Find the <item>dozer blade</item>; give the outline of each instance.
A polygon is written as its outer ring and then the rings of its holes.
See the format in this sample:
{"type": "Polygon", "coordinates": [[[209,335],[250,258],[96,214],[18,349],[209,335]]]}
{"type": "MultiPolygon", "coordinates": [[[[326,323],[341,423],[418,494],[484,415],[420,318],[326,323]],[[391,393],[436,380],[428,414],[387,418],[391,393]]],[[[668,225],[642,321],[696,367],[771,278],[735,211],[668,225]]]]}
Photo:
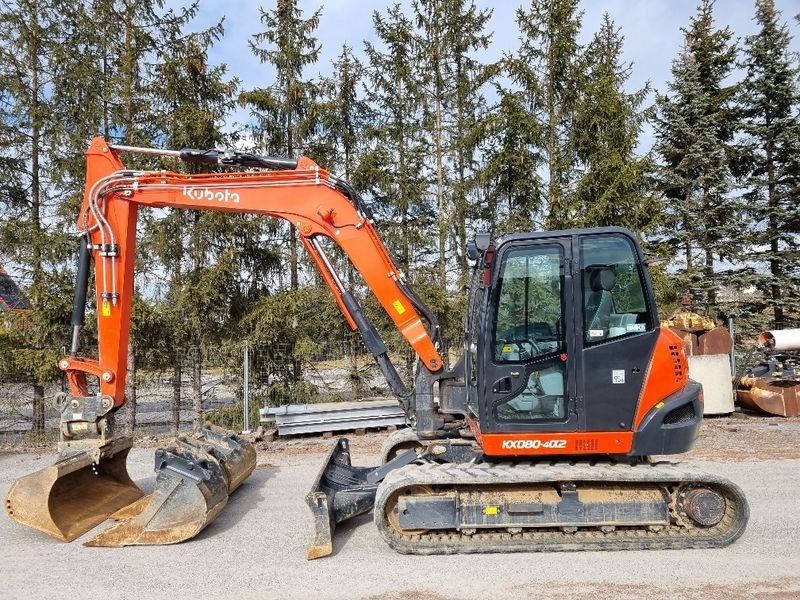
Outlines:
{"type": "Polygon", "coordinates": [[[46,533],[59,540],[70,542],[109,518],[115,512],[141,498],[144,493],[131,481],[126,468],[126,458],[133,442],[128,438],[119,438],[94,450],[79,451],[62,457],[53,465],[14,481],[6,497],[6,511],[13,520],[46,533]]]}
{"type": "Polygon", "coordinates": [[[190,436],[180,436],[171,446],[157,450],[155,455],[156,483],[153,493],[111,516],[119,522],[84,544],[90,546],[161,545],[179,543],[195,536],[214,520],[227,503],[229,496],[255,469],[256,455],[254,447],[234,434],[215,427],[202,427],[190,436]]]}
{"type": "Polygon", "coordinates": [[[333,533],[338,523],[371,510],[374,504],[377,484],[368,482],[367,476],[374,468],[352,467],[348,439],[340,438],[332,449],[305,499],[314,516],[314,533],[312,542],[307,551],[307,559],[310,560],[329,555],[333,552],[332,539],[333,533]]]}
{"type": "Polygon", "coordinates": [[[408,450],[397,456],[381,467],[354,467],[351,463],[349,441],[345,438],[340,438],[331,450],[311,489],[305,499],[314,516],[314,533],[312,541],[307,551],[307,559],[310,560],[330,555],[333,551],[332,538],[337,524],[354,517],[371,511],[375,503],[376,491],[380,483],[389,472],[406,465],[417,459],[416,450],[408,450]]]}

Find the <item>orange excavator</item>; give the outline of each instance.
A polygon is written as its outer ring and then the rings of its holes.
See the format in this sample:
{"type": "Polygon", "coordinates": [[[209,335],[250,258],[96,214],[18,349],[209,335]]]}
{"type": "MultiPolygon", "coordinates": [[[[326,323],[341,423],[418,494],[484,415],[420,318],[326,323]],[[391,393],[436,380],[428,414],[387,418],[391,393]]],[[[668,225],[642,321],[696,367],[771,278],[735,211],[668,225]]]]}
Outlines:
{"type": "Polygon", "coordinates": [[[157,485],[152,499],[143,501],[124,470],[129,442],[109,436],[106,417],[122,404],[132,294],[137,207],[142,206],[214,210],[274,216],[291,222],[351,328],[358,331],[406,413],[410,427],[387,437],[380,466],[352,466],[347,438],[337,440],[305,499],[314,515],[314,535],[307,558],[331,554],[336,524],[371,510],[381,535],[396,551],[416,554],[550,550],[719,547],[732,543],[744,532],[749,512],[743,493],[733,482],[682,465],[651,460],[650,456],[688,452],[698,435],[702,413],[702,388],[688,377],[686,357],[679,337],[660,327],[645,259],[633,233],[617,227],[476,237],[466,251],[475,265],[470,288],[462,357],[451,366],[442,354],[437,318],[407,284],[378,235],[366,204],[351,186],[304,157],[295,160],[258,156],[244,152],[188,149],[174,151],[116,146],[96,137],[87,152],[87,186],[79,224],[84,232],[78,280],[72,354],[59,363],[71,382],[62,413],[62,459],[53,467],[18,480],[10,491],[6,506],[13,518],[53,534],[52,526],[38,523],[48,511],[70,516],[69,523],[95,524],[115,512],[121,523],[101,535],[98,544],[121,545],[173,533],[172,541],[213,519],[224,496],[247,476],[250,448],[225,432],[210,432],[235,448],[228,453],[204,452],[216,460],[197,458],[204,441],[194,436],[180,447],[157,452],[157,485]],[[414,380],[408,388],[392,363],[383,340],[337,274],[322,245],[326,238],[343,251],[418,356],[414,380]],[[100,358],[96,361],[79,358],[77,352],[89,261],[95,261],[100,358]],[[127,170],[118,157],[121,152],[147,153],[233,168],[211,174],[127,170]],[[192,484],[191,473],[215,471],[223,485],[192,484]],[[89,395],[85,375],[99,379],[100,394],[89,395]],[[189,521],[180,514],[193,504],[201,507],[189,521]],[[186,501],[171,489],[192,491],[195,501],[186,501]],[[84,466],[71,474],[70,459],[84,466]],[[93,478],[84,472],[88,463],[96,474],[93,478]]]}

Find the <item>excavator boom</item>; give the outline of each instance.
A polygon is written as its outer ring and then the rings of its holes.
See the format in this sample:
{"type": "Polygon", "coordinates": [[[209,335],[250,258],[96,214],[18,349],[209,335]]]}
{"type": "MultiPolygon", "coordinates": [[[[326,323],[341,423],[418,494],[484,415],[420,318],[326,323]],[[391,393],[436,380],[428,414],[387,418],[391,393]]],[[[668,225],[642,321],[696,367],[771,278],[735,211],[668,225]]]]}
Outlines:
{"type": "Polygon", "coordinates": [[[392,364],[383,341],[364,316],[354,296],[344,287],[323,249],[320,238],[327,238],[341,247],[430,372],[442,370],[442,358],[420,317],[422,311],[437,336],[436,320],[406,284],[373,227],[366,208],[352,189],[307,158],[293,160],[262,157],[244,153],[195,150],[172,151],[109,145],[103,138],[94,138],[87,152],[87,178],[78,224],[82,231],[73,316],[73,338],[70,354],[57,363],[69,382],[70,393],[62,397],[61,439],[57,464],[14,482],[6,500],[7,511],[13,519],[68,542],[112,516],[121,522],[91,541],[88,545],[171,544],[194,536],[222,510],[229,495],[255,468],[255,452],[251,445],[231,433],[205,427],[156,453],[157,484],[154,493],[146,498],[126,474],[125,459],[132,443],[124,438],[114,438],[107,417],[125,403],[126,369],[132,305],[138,207],[145,206],[260,214],[284,219],[293,225],[352,329],[358,329],[395,393],[403,399],[410,395],[392,364]],[[155,154],[185,161],[240,167],[239,171],[205,174],[134,170],[124,167],[119,152],[155,154]],[[95,266],[99,358],[95,359],[79,356],[91,261],[95,266]],[[89,376],[98,380],[99,394],[90,394],[89,376]]]}

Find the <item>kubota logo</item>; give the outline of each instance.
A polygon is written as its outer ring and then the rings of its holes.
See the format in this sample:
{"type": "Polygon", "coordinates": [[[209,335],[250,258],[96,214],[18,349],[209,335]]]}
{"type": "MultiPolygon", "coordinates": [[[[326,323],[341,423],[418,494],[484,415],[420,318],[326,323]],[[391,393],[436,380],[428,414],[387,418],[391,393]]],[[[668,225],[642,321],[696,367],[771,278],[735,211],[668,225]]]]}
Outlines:
{"type": "Polygon", "coordinates": [[[219,191],[214,191],[206,187],[183,186],[183,196],[193,200],[203,200],[211,202],[239,203],[240,197],[238,193],[232,192],[226,188],[219,191]]]}
{"type": "Polygon", "coordinates": [[[537,449],[541,448],[560,449],[566,448],[567,444],[567,440],[563,439],[557,439],[545,441],[538,439],[528,439],[524,440],[503,440],[502,445],[502,449],[537,449]]]}

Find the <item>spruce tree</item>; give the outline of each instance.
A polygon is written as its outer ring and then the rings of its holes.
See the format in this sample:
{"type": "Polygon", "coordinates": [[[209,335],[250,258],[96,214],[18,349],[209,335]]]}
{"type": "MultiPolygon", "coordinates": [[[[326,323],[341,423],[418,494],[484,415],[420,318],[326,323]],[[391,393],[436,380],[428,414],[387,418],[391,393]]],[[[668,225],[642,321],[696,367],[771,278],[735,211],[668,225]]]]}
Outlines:
{"type": "Polygon", "coordinates": [[[313,137],[310,141],[310,152],[325,168],[342,176],[347,180],[351,180],[366,145],[365,130],[369,121],[369,107],[363,95],[362,88],[366,71],[349,46],[344,45],[338,57],[332,64],[332,75],[320,80],[318,101],[313,105],[315,128],[313,137]]]}
{"type": "Polygon", "coordinates": [[[371,126],[367,130],[371,146],[361,162],[355,178],[359,187],[370,191],[377,214],[381,217],[380,232],[402,271],[410,276],[421,266],[421,255],[429,251],[426,241],[437,238],[429,235],[433,212],[428,201],[425,162],[428,155],[428,142],[422,128],[423,93],[414,65],[414,24],[404,15],[399,3],[387,9],[386,15],[375,12],[372,17],[379,44],[365,43],[368,66],[367,99],[373,111],[371,126]]]}
{"type": "Polygon", "coordinates": [[[430,133],[433,156],[434,184],[438,224],[439,284],[444,290],[448,282],[446,266],[451,255],[455,258],[457,278],[461,284],[466,283],[468,268],[464,251],[466,246],[468,207],[476,188],[476,152],[481,139],[486,111],[485,100],[480,90],[496,70],[496,65],[484,65],[474,54],[488,48],[491,36],[484,31],[492,14],[490,10],[479,10],[472,0],[416,0],[413,5],[417,28],[417,47],[424,100],[425,127],[430,133]],[[456,241],[452,250],[447,247],[450,240],[456,241]]]}
{"type": "MultiPolygon", "coordinates": [[[[261,22],[266,29],[254,35],[249,44],[251,50],[261,63],[271,65],[275,70],[275,82],[267,88],[249,90],[240,94],[239,101],[242,106],[250,108],[254,123],[250,129],[258,148],[271,154],[293,157],[306,150],[310,129],[314,126],[309,114],[315,99],[316,90],[313,82],[304,78],[304,70],[318,61],[320,49],[313,34],[318,27],[322,8],[317,9],[308,19],[303,19],[303,12],[298,6],[298,0],[278,0],[276,8],[269,12],[260,7],[261,22]]],[[[297,236],[293,227],[288,225],[290,276],[290,289],[298,289],[298,253],[297,236]]]]}
{"type": "Polygon", "coordinates": [[[738,125],[733,103],[736,86],[728,83],[727,79],[734,65],[736,51],[730,28],[716,29],[713,20],[713,0],[703,0],[688,28],[684,29],[685,40],[680,55],[673,61],[672,74],[667,93],[658,95],[655,121],[656,139],[655,149],[661,162],[658,176],[666,221],[662,238],[673,252],[683,254],[682,286],[695,288],[706,292],[709,306],[716,306],[716,291],[725,276],[715,269],[716,260],[736,261],[740,247],[740,224],[737,217],[737,206],[732,193],[733,182],[734,138],[738,125]]]}
{"type": "Polygon", "coordinates": [[[4,332],[0,344],[6,352],[13,350],[17,359],[13,363],[23,370],[34,390],[33,409],[33,430],[37,433],[43,432],[45,420],[44,403],[45,386],[56,378],[55,362],[61,346],[68,341],[70,266],[68,260],[68,239],[58,215],[58,199],[49,184],[53,166],[49,158],[51,135],[64,114],[53,98],[54,74],[58,46],[64,41],[60,16],[60,4],[45,0],[19,0],[4,4],[0,13],[0,146],[4,175],[0,186],[0,261],[18,274],[33,308],[13,327],[4,332]]]}
{"type": "Polygon", "coordinates": [[[796,55],[790,51],[791,36],[772,0],[757,0],[755,18],[760,28],[758,33],[746,37],[741,67],[747,71],[739,95],[744,130],[743,153],[746,172],[743,197],[746,212],[755,223],[748,233],[748,260],[757,263],[745,282],[755,285],[764,299],[763,303],[755,301],[755,308],[760,312],[765,306],[771,309],[774,329],[782,329],[790,321],[800,321],[800,270],[798,258],[800,243],[800,111],[800,69],[796,55]],[[766,272],[762,267],[766,263],[766,272]]]}
{"type": "Polygon", "coordinates": [[[579,172],[572,205],[575,214],[574,225],[583,227],[617,225],[628,227],[637,232],[645,232],[657,214],[653,194],[649,192],[646,177],[650,160],[636,156],[639,132],[646,117],[642,105],[649,91],[648,85],[632,93],[625,92],[625,86],[630,77],[632,66],[622,62],[623,39],[606,13],[601,27],[587,48],[584,61],[585,82],[581,88],[575,114],[571,143],[575,149],[579,172]]]}
{"type": "Polygon", "coordinates": [[[576,157],[571,143],[577,99],[582,84],[581,59],[583,49],[578,40],[582,16],[578,9],[579,0],[532,0],[529,10],[517,9],[517,23],[523,37],[520,47],[509,60],[510,76],[525,94],[529,110],[538,122],[537,132],[540,137],[537,144],[543,151],[546,162],[547,186],[547,202],[545,226],[551,230],[571,226],[570,191],[576,157]]]}
{"type": "Polygon", "coordinates": [[[486,200],[483,210],[477,216],[491,232],[533,231],[542,227],[540,216],[545,202],[546,186],[539,173],[539,169],[544,163],[544,158],[538,145],[540,134],[538,123],[530,111],[524,92],[507,89],[498,84],[496,88],[499,100],[490,112],[486,124],[486,137],[482,147],[483,167],[480,178],[486,200]]]}

